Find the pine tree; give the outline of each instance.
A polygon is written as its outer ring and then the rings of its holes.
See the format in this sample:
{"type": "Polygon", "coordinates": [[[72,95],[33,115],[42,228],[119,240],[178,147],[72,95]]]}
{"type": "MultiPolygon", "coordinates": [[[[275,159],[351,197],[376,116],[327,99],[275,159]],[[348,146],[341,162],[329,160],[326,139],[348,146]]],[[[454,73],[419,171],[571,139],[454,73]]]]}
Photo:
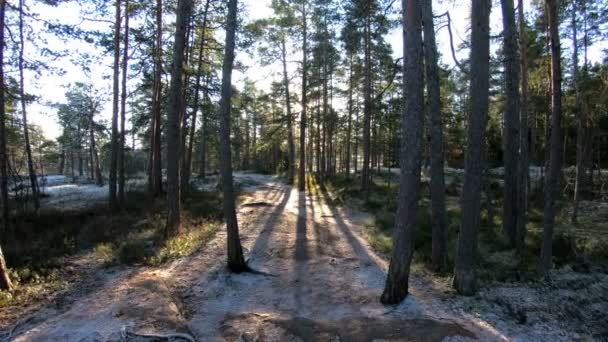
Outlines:
{"type": "Polygon", "coordinates": [[[179,165],[182,152],[181,147],[181,116],[185,107],[185,102],[183,88],[184,54],[187,47],[186,32],[190,22],[192,7],[192,0],[179,0],[177,9],[175,39],[173,51],[173,59],[171,77],[171,81],[169,91],[169,106],[167,124],[167,154],[166,158],[167,162],[167,224],[165,236],[168,238],[178,235],[180,231],[181,222],[180,213],[181,209],[180,200],[180,179],[179,165]]]}
{"type": "Polygon", "coordinates": [[[520,146],[518,186],[517,213],[516,250],[521,259],[524,251],[527,219],[528,195],[529,163],[529,150],[528,137],[529,133],[528,112],[528,72],[527,33],[525,27],[525,21],[523,0],[518,0],[519,41],[521,54],[520,62],[521,80],[520,117],[520,146]]]}
{"type": "Polygon", "coordinates": [[[424,99],[423,89],[420,85],[424,82],[423,58],[421,30],[421,13],[420,2],[415,0],[402,0],[402,14],[404,30],[404,74],[409,76],[404,80],[403,88],[405,104],[401,120],[402,130],[409,133],[402,138],[401,151],[401,168],[397,215],[393,238],[394,246],[389,267],[385,288],[380,301],[385,304],[398,304],[408,295],[408,281],[411,262],[414,250],[414,241],[417,222],[418,204],[420,193],[420,178],[422,151],[422,142],[424,99]]]}
{"type": "Polygon", "coordinates": [[[245,262],[239,236],[238,223],[236,213],[232,173],[232,156],[230,140],[230,121],[232,90],[232,86],[231,81],[234,58],[235,40],[237,25],[237,13],[238,5],[237,0],[229,0],[228,5],[228,13],[226,27],[226,38],[222,77],[220,108],[220,172],[222,185],[224,218],[226,222],[227,230],[227,262],[229,269],[233,272],[239,273],[248,270],[247,264],[245,262]]]}
{"type": "Polygon", "coordinates": [[[549,34],[551,54],[551,124],[549,150],[550,157],[545,186],[544,208],[543,217],[543,239],[541,249],[541,270],[545,276],[548,276],[552,266],[552,255],[553,233],[555,221],[556,209],[556,201],[558,193],[560,172],[561,172],[561,117],[562,113],[561,64],[561,55],[559,31],[558,4],[558,0],[546,0],[547,13],[549,28],[549,34]]]}
{"type": "Polygon", "coordinates": [[[435,40],[435,31],[432,5],[432,1],[424,1],[421,6],[424,32],[424,57],[426,69],[426,77],[428,112],[430,117],[431,150],[430,155],[431,172],[430,191],[432,215],[433,219],[432,226],[432,260],[433,268],[437,271],[444,270],[447,266],[447,223],[445,197],[443,130],[443,125],[441,117],[441,103],[440,84],[437,51],[435,40]]]}
{"type": "Polygon", "coordinates": [[[162,0],[157,0],[155,12],[156,16],[156,28],[154,50],[154,76],[152,96],[152,117],[150,131],[150,140],[149,184],[149,189],[155,196],[159,196],[162,192],[162,171],[161,148],[161,122],[162,118],[161,113],[162,78],[162,16],[163,4],[162,0]]]}
{"type": "Polygon", "coordinates": [[[501,0],[502,15],[503,21],[503,47],[505,59],[505,80],[506,102],[504,117],[504,162],[505,166],[504,179],[503,222],[503,231],[511,246],[515,247],[516,243],[518,210],[517,203],[518,193],[521,189],[518,183],[518,156],[520,140],[519,95],[519,58],[517,30],[515,20],[515,13],[513,0],[501,0]]]}
{"type": "MultiPolygon", "coordinates": [[[[0,190],[2,209],[2,237],[9,233],[9,204],[7,174],[7,166],[6,129],[5,125],[6,119],[6,109],[5,92],[0,90],[0,190]]],[[[6,43],[4,34],[5,30],[6,1],[0,1],[0,85],[3,91],[5,86],[4,73],[4,54],[6,43]]],[[[5,260],[2,252],[2,248],[0,245],[0,289],[6,290],[10,290],[12,286],[5,260]]]]}
{"type": "Polygon", "coordinates": [[[37,177],[32,156],[32,151],[30,141],[26,105],[26,99],[24,87],[24,52],[25,48],[24,25],[23,19],[24,13],[24,0],[19,0],[19,35],[20,39],[19,56],[19,65],[20,87],[19,89],[22,115],[23,125],[23,133],[25,146],[30,184],[34,205],[36,210],[40,209],[39,192],[37,177]]]}
{"type": "Polygon", "coordinates": [[[113,78],[113,93],[111,133],[111,151],[110,162],[109,185],[109,204],[113,211],[118,208],[117,195],[117,174],[119,147],[118,117],[119,113],[119,79],[120,57],[121,14],[121,0],[115,0],[115,15],[114,38],[114,55],[113,78]]]}
{"type": "Polygon", "coordinates": [[[465,173],[462,200],[462,222],[458,238],[458,244],[455,263],[453,286],[461,295],[473,295],[476,291],[476,265],[478,232],[480,223],[481,199],[481,193],[484,163],[485,139],[485,132],[487,121],[489,101],[489,21],[491,5],[491,0],[473,0],[471,7],[471,41],[470,64],[475,66],[475,72],[470,73],[469,98],[469,112],[467,128],[467,143],[465,157],[465,173]]]}
{"type": "Polygon", "coordinates": [[[298,186],[299,191],[304,191],[306,182],[305,176],[306,160],[306,147],[305,149],[307,110],[308,104],[307,97],[307,93],[308,53],[307,9],[307,0],[300,0],[301,4],[302,32],[302,91],[301,105],[300,128],[299,165],[298,186]]]}
{"type": "Polygon", "coordinates": [[[128,72],[129,46],[129,0],[124,0],[125,12],[125,18],[123,40],[122,81],[120,112],[120,130],[118,158],[118,199],[121,206],[125,203],[125,198],[125,133],[126,110],[127,94],[127,78],[128,72]]]}

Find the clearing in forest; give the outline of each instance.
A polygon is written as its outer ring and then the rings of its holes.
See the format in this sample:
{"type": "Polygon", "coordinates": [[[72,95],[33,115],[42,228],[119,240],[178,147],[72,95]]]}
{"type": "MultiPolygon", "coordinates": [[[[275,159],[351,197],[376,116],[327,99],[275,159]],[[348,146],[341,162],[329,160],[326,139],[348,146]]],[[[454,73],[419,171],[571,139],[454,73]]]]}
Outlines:
{"type": "MultiPolygon", "coordinates": [[[[445,286],[414,274],[411,280],[411,294],[400,306],[390,307],[381,305],[378,299],[384,284],[387,262],[373,252],[363,238],[367,214],[345,208],[329,206],[325,198],[330,195],[322,191],[300,192],[269,176],[250,174],[236,174],[237,181],[246,185],[247,192],[238,205],[241,236],[249,265],[260,273],[230,274],[225,267],[225,231],[220,231],[198,253],[160,268],[133,267],[100,282],[98,289],[78,300],[61,312],[39,313],[36,318],[23,323],[13,333],[14,341],[121,341],[125,332],[168,337],[170,333],[185,333],[200,341],[367,341],[380,340],[403,341],[431,341],[471,339],[505,340],[510,336],[526,336],[523,330],[505,323],[500,331],[466,308],[449,301],[445,286]]],[[[555,339],[560,335],[560,329],[553,327],[544,337],[555,339]]]]}

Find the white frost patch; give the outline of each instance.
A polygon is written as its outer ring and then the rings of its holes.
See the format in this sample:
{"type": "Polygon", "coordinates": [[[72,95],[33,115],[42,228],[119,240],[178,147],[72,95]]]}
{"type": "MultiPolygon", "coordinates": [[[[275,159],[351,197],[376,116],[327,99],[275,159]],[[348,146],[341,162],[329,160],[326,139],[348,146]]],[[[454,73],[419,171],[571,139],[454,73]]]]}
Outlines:
{"type": "Polygon", "coordinates": [[[46,175],[48,176],[43,176],[39,178],[40,186],[43,187],[50,187],[65,184],[69,182],[69,178],[64,175],[46,175]]]}
{"type": "Polygon", "coordinates": [[[49,197],[43,199],[41,203],[42,207],[60,209],[80,209],[88,207],[107,199],[109,192],[108,185],[100,186],[93,184],[80,185],[76,184],[66,184],[62,185],[47,187],[45,193],[49,195],[49,197]]]}
{"type": "MultiPolygon", "coordinates": [[[[245,192],[253,192],[265,189],[282,187],[284,185],[279,178],[275,176],[235,171],[233,174],[233,181],[236,187],[245,192]]],[[[205,178],[204,180],[196,179],[192,180],[192,185],[197,189],[201,191],[222,191],[218,187],[220,180],[219,175],[213,175],[205,178]]]]}
{"type": "MultiPolygon", "coordinates": [[[[60,184],[58,185],[47,186],[43,188],[44,194],[49,196],[41,199],[41,206],[44,208],[50,208],[62,210],[66,210],[83,209],[89,207],[107,200],[109,195],[109,189],[107,184],[100,186],[90,183],[86,184],[68,183],[69,178],[64,176],[53,176],[50,180],[51,184],[60,184]]],[[[126,190],[131,191],[143,188],[147,182],[143,179],[133,179],[127,181],[126,190]]]]}

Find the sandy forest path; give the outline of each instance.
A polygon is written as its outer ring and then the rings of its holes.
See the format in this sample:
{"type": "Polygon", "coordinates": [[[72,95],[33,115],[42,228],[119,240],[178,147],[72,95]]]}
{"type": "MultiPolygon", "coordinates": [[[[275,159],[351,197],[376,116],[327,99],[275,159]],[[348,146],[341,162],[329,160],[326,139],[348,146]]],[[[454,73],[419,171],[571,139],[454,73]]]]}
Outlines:
{"type": "MultiPolygon", "coordinates": [[[[504,340],[504,336],[474,314],[444,303],[445,291],[426,278],[414,276],[411,282],[411,295],[400,306],[390,307],[381,305],[378,300],[382,290],[387,268],[387,262],[376,255],[362,237],[367,214],[326,204],[324,192],[312,195],[298,191],[272,177],[252,174],[238,174],[235,178],[245,184],[246,197],[238,206],[242,242],[248,262],[253,269],[270,274],[230,274],[225,267],[225,231],[221,231],[199,251],[193,255],[157,269],[143,268],[129,269],[100,283],[98,289],[76,301],[62,313],[24,323],[14,332],[15,341],[121,341],[125,330],[142,334],[166,335],[175,332],[188,333],[197,341],[369,341],[378,340],[423,341],[460,340],[467,338],[486,340],[504,340]]],[[[140,341],[155,339],[134,339],[140,341]]]]}

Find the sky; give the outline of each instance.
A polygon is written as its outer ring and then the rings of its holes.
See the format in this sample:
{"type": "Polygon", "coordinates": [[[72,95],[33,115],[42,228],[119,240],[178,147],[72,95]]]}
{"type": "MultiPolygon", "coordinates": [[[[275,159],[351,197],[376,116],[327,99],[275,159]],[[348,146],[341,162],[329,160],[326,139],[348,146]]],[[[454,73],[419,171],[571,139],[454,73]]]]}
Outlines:
{"type": "MultiPolygon", "coordinates": [[[[57,122],[54,108],[50,107],[48,103],[57,103],[65,100],[64,94],[69,83],[90,81],[101,91],[108,94],[107,101],[101,116],[109,122],[111,115],[111,77],[113,61],[112,56],[104,55],[102,50],[84,42],[72,41],[62,41],[46,34],[49,47],[66,49],[81,54],[89,54],[94,62],[90,66],[91,72],[83,72],[81,68],[64,59],[51,63],[65,70],[66,74],[58,75],[49,72],[36,77],[31,71],[26,71],[26,92],[38,95],[41,99],[27,108],[30,121],[41,126],[47,138],[53,139],[61,135],[61,129],[57,122]]],[[[40,17],[49,20],[60,20],[64,24],[73,24],[85,29],[102,29],[110,32],[112,27],[111,18],[107,21],[89,21],[82,18],[80,5],[71,1],[70,3],[64,3],[57,7],[51,7],[44,5],[37,5],[30,10],[39,13],[40,17]]],[[[260,89],[269,89],[271,82],[280,79],[277,73],[280,69],[278,64],[263,67],[256,63],[255,58],[242,51],[237,51],[237,60],[249,67],[245,72],[234,71],[233,82],[239,87],[245,79],[252,80],[260,89]]],[[[444,1],[434,1],[434,13],[439,14],[449,11],[451,15],[455,46],[461,45],[467,35],[470,6],[468,1],[444,1]]],[[[242,0],[240,11],[246,14],[248,20],[255,20],[273,15],[270,6],[271,0],[242,0]]],[[[449,36],[446,29],[442,28],[437,33],[437,43],[443,65],[453,65],[449,44],[449,36]]],[[[386,38],[392,47],[395,60],[402,56],[402,46],[401,27],[390,31],[386,38]]],[[[494,5],[491,16],[491,35],[498,35],[502,29],[500,7],[494,5]]],[[[290,51],[289,73],[293,75],[300,59],[300,52],[290,51]]],[[[34,48],[26,46],[26,58],[34,59],[39,58],[34,48]]],[[[600,60],[601,49],[597,48],[591,50],[591,60],[600,60]]],[[[457,58],[461,59],[466,58],[468,51],[464,50],[457,53],[457,58]]],[[[40,28],[41,23],[32,23],[34,28],[40,28]]],[[[400,6],[400,1],[395,1],[393,6],[400,6]]],[[[524,5],[529,7],[530,0],[526,0],[524,5]]],[[[136,82],[131,82],[130,87],[135,87],[136,82]]],[[[166,22],[174,19],[165,17],[166,22]]],[[[295,79],[295,85],[299,84],[295,79]]]]}

